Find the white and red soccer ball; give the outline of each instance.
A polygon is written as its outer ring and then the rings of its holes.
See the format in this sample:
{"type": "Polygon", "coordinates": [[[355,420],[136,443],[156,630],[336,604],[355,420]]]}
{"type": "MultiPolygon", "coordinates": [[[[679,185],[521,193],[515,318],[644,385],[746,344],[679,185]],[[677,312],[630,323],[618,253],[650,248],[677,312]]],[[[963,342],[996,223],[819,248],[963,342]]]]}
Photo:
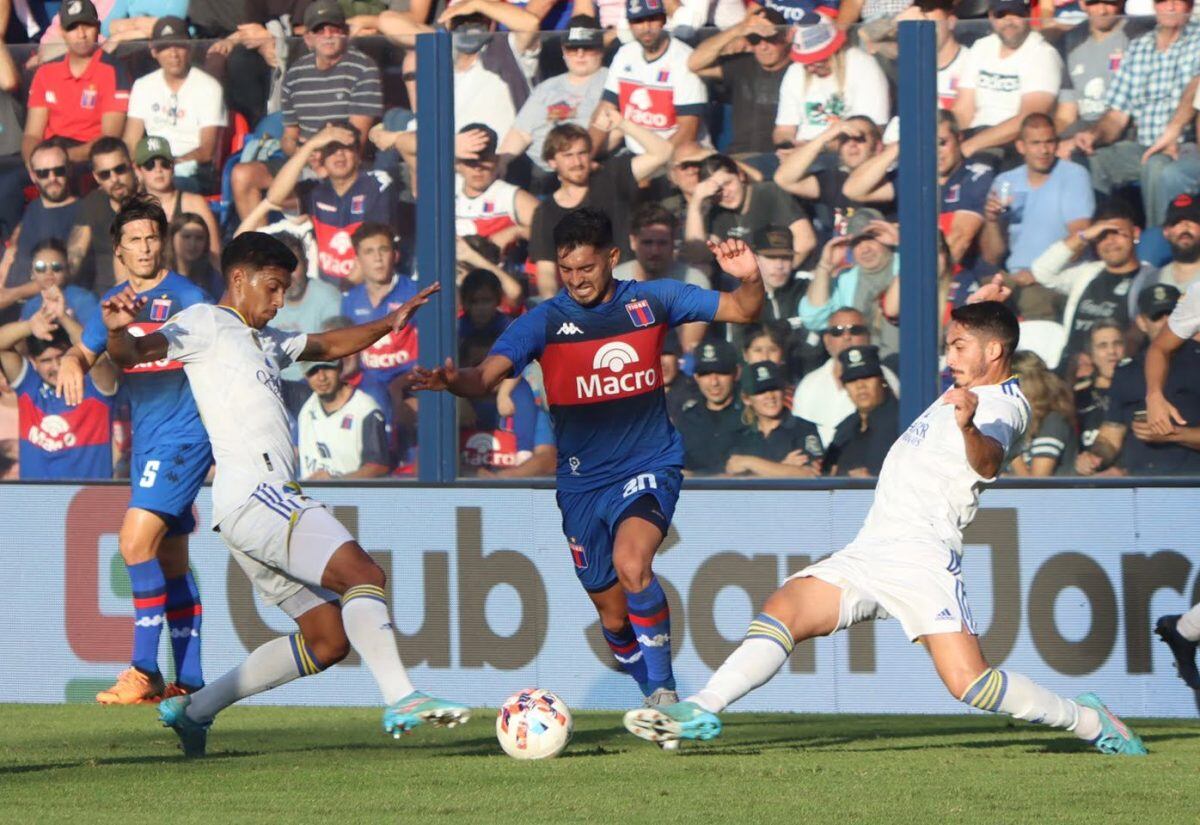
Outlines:
{"type": "Polygon", "coordinates": [[[523,760],[548,759],[560,755],[569,743],[573,729],[573,721],[570,711],[564,702],[551,692],[540,689],[525,689],[514,694],[504,701],[497,716],[496,732],[500,745],[509,756],[523,760]]]}

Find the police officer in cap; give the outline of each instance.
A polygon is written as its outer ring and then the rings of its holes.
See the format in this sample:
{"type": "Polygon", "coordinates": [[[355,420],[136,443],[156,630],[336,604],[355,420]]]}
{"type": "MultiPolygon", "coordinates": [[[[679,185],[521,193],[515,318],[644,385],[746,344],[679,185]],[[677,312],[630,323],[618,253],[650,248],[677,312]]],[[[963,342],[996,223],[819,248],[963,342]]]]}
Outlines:
{"type": "Polygon", "coordinates": [[[736,394],[736,382],[739,372],[738,357],[735,348],[726,341],[709,339],[695,349],[696,362],[694,373],[702,398],[684,403],[676,425],[683,438],[685,453],[684,466],[685,472],[700,475],[714,475],[723,473],[742,424],[742,405],[736,394]]]}
{"type": "Polygon", "coordinates": [[[857,410],[838,425],[831,443],[826,461],[834,475],[870,477],[878,475],[888,451],[898,436],[899,407],[884,378],[878,348],[874,346],[852,346],[841,352],[838,357],[841,370],[841,380],[857,410]]]}
{"type": "Polygon", "coordinates": [[[818,430],[812,422],[791,415],[783,404],[784,376],[782,367],[774,362],[760,361],[747,366],[742,377],[744,409],[742,419],[745,425],[739,433],[726,466],[726,472],[732,475],[748,475],[770,477],[813,477],[820,476],[824,454],[818,430]]]}

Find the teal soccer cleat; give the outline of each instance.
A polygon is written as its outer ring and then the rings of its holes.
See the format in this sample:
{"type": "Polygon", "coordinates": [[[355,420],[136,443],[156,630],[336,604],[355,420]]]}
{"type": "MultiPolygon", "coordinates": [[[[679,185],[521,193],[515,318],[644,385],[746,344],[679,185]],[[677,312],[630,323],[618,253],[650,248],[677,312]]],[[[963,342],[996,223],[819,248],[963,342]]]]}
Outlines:
{"type": "Polygon", "coordinates": [[[1131,729],[1106,707],[1096,694],[1089,692],[1077,697],[1075,701],[1080,705],[1094,709],[1099,715],[1102,727],[1101,733],[1093,743],[1102,753],[1113,755],[1145,756],[1148,752],[1141,740],[1131,729]]]}
{"type": "Polygon", "coordinates": [[[415,691],[384,709],[383,718],[383,730],[397,738],[418,726],[427,723],[437,727],[451,728],[469,721],[471,714],[471,709],[463,705],[429,696],[419,691],[415,691]]]}
{"type": "Polygon", "coordinates": [[[212,722],[204,723],[196,722],[186,715],[186,710],[191,701],[191,696],[183,695],[163,700],[159,705],[158,716],[163,725],[173,729],[179,738],[185,757],[196,758],[205,756],[207,735],[212,722]]]}
{"type": "Polygon", "coordinates": [[[723,725],[717,716],[704,710],[695,703],[683,701],[659,707],[643,707],[625,713],[624,724],[627,730],[640,738],[657,743],[672,742],[684,739],[705,741],[718,737],[723,725]]]}

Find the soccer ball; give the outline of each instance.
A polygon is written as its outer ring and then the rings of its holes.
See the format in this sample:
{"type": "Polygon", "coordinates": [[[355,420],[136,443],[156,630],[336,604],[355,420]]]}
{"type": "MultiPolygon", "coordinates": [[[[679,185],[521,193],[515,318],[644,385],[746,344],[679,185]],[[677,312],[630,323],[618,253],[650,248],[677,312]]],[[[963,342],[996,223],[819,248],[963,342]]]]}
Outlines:
{"type": "Polygon", "coordinates": [[[561,754],[569,742],[573,729],[573,719],[565,703],[554,694],[543,689],[525,689],[507,698],[499,710],[496,723],[496,734],[502,749],[511,757],[524,760],[549,759],[561,754]]]}

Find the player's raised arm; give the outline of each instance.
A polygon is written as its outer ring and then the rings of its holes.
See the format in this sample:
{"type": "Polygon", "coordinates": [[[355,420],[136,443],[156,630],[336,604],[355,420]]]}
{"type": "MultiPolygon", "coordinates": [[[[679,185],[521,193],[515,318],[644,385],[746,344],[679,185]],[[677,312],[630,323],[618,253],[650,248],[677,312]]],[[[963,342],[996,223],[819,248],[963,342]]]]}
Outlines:
{"type": "Polygon", "coordinates": [[[708,246],[722,270],[740,281],[739,287],[732,292],[721,294],[714,320],[719,322],[745,324],[757,321],[765,301],[765,291],[754,254],[742,240],[728,239],[720,242],[709,241],[708,246]]]}
{"type": "Polygon", "coordinates": [[[306,361],[332,361],[364,350],[389,333],[403,329],[416,311],[428,302],[430,297],[440,290],[440,284],[435,283],[426,287],[391,313],[375,321],[320,333],[309,333],[305,348],[297,360],[306,361]]]}
{"type": "Polygon", "coordinates": [[[478,366],[459,370],[451,359],[447,358],[444,365],[433,370],[427,370],[418,366],[413,369],[413,388],[418,390],[437,391],[448,391],[457,396],[464,397],[480,397],[491,394],[503,380],[511,375],[513,370],[513,362],[505,356],[496,354],[489,354],[478,366]]]}
{"type": "Polygon", "coordinates": [[[988,479],[995,478],[1003,465],[1005,450],[999,442],[983,433],[975,424],[974,417],[979,404],[979,396],[973,391],[959,386],[948,391],[943,397],[943,403],[953,405],[957,424],[962,432],[966,449],[966,457],[972,468],[982,477],[988,479]]]}
{"type": "Polygon", "coordinates": [[[146,302],[146,298],[138,296],[131,285],[101,303],[101,317],[108,331],[106,348],[110,358],[117,366],[128,367],[142,363],[164,359],[167,355],[168,339],[158,331],[137,338],[128,332],[129,325],[135,321],[139,312],[146,302]]]}

